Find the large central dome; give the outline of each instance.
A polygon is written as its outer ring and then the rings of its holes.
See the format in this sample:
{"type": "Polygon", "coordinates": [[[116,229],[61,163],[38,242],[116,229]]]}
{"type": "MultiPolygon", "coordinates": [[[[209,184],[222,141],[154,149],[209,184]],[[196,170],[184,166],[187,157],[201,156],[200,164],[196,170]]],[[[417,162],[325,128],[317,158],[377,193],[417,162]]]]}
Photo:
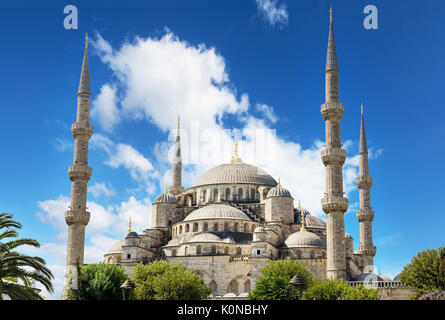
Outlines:
{"type": "Polygon", "coordinates": [[[228,164],[223,164],[207,171],[194,183],[193,187],[208,185],[223,184],[252,184],[274,186],[278,185],[277,184],[276,180],[263,170],[253,165],[242,163],[232,163],[228,164]]]}

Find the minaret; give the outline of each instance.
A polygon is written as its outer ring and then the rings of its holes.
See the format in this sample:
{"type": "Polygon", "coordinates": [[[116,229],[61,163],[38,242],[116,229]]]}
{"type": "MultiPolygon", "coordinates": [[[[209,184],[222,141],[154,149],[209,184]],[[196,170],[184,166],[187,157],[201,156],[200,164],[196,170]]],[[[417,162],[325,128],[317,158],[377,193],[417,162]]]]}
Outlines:
{"type": "Polygon", "coordinates": [[[359,176],[356,180],[356,183],[359,189],[359,193],[360,209],[357,213],[357,218],[360,225],[360,244],[355,253],[363,257],[362,263],[363,263],[362,267],[373,265],[373,258],[376,253],[376,248],[373,244],[372,239],[372,222],[374,218],[374,211],[371,210],[370,195],[370,191],[373,181],[372,177],[369,176],[368,159],[368,153],[365,130],[363,110],[363,104],[361,107],[361,129],[360,134],[359,157],[359,176]]]}
{"type": "Polygon", "coordinates": [[[180,119],[178,115],[178,123],[176,140],[174,158],[172,178],[172,186],[170,187],[170,191],[173,195],[177,195],[183,192],[185,190],[182,186],[182,158],[181,154],[180,131],[180,119]]]}
{"type": "Polygon", "coordinates": [[[326,214],[327,224],[327,278],[332,279],[337,278],[346,279],[345,231],[344,220],[344,214],[348,208],[348,199],[344,197],[343,186],[343,175],[342,171],[346,156],[346,152],[341,147],[341,141],[340,122],[343,116],[344,110],[344,106],[339,101],[339,70],[338,70],[333,26],[332,11],[331,7],[330,14],[330,26],[325,75],[326,85],[326,101],[321,107],[321,113],[325,122],[326,140],[326,147],[321,153],[322,160],[326,168],[326,189],[325,196],[321,202],[323,210],[326,214]]]}
{"type": "Polygon", "coordinates": [[[66,265],[66,280],[72,280],[65,283],[62,298],[67,298],[67,289],[70,282],[73,287],[78,280],[73,278],[76,268],[78,262],[81,266],[84,262],[84,252],[85,226],[89,223],[90,213],[86,210],[87,194],[87,185],[92,173],[92,168],[88,166],[88,143],[93,131],[93,126],[89,123],[90,101],[91,94],[90,83],[88,57],[88,36],[86,36],[86,42],[81,74],[77,98],[77,116],[76,123],[72,124],[71,129],[75,141],[74,150],[74,159],[73,164],[69,167],[68,172],[69,177],[72,182],[71,189],[71,200],[69,209],[65,214],[65,219],[68,226],[67,260],[66,265]]]}

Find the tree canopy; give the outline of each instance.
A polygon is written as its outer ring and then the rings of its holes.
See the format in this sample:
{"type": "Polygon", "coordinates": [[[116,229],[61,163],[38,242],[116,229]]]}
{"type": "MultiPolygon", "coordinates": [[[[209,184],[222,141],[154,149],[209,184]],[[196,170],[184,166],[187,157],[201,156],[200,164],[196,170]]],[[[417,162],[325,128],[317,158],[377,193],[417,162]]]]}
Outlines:
{"type": "Polygon", "coordinates": [[[211,291],[210,287],[204,283],[203,279],[191,269],[187,269],[183,265],[175,264],[170,264],[165,261],[155,261],[145,264],[138,264],[134,270],[131,279],[136,286],[133,297],[137,300],[200,300],[208,297],[211,291]]]}
{"type": "Polygon", "coordinates": [[[445,290],[445,248],[442,247],[437,250],[433,249],[421,251],[413,258],[409,264],[405,266],[399,276],[401,281],[416,291],[416,297],[437,290],[445,290]]]}
{"type": "Polygon", "coordinates": [[[288,282],[296,275],[304,280],[305,284],[301,289],[303,290],[309,286],[312,282],[313,278],[307,268],[303,266],[297,261],[290,259],[285,259],[283,260],[278,260],[270,262],[263,268],[261,269],[259,278],[258,278],[256,286],[249,296],[249,300],[293,300],[298,293],[292,291],[294,290],[288,282]]]}

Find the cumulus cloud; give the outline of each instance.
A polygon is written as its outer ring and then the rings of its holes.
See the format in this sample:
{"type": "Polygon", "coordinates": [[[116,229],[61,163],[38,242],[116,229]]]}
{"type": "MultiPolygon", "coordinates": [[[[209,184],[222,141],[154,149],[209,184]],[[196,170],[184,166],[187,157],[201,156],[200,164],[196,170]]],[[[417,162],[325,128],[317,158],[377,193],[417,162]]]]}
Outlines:
{"type": "Polygon", "coordinates": [[[92,102],[93,106],[91,113],[92,118],[98,118],[101,120],[100,123],[102,127],[105,131],[111,131],[119,121],[119,113],[117,105],[116,88],[115,88],[107,84],[101,87],[100,92],[96,99],[92,102]]]}
{"type": "Polygon", "coordinates": [[[101,183],[96,182],[94,185],[88,187],[88,192],[90,193],[96,198],[100,197],[102,195],[109,197],[116,195],[116,191],[113,188],[111,184],[101,183]]]}
{"type": "Polygon", "coordinates": [[[274,111],[272,107],[265,104],[256,104],[256,110],[263,114],[267,119],[273,123],[276,123],[278,120],[278,118],[274,111]]]}
{"type": "Polygon", "coordinates": [[[289,17],[288,11],[287,10],[287,6],[283,3],[279,3],[278,0],[256,0],[257,9],[269,24],[273,26],[277,25],[281,27],[284,25],[287,25],[289,17]]]}

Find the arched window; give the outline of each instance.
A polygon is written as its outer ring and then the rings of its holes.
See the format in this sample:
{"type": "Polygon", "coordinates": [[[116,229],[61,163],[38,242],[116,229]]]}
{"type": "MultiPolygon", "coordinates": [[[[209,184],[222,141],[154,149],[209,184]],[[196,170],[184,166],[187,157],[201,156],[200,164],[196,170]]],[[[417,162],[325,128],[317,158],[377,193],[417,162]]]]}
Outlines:
{"type": "Polygon", "coordinates": [[[211,289],[211,293],[214,294],[217,292],[217,285],[215,281],[213,279],[209,284],[209,285],[211,289]]]}
{"type": "Polygon", "coordinates": [[[214,189],[214,199],[212,200],[217,201],[218,201],[218,189],[214,189]]]}
{"type": "Polygon", "coordinates": [[[188,247],[185,247],[185,256],[189,255],[188,254],[188,247]]]}
{"type": "Polygon", "coordinates": [[[251,189],[251,200],[255,200],[255,189],[251,189]]]}
{"type": "Polygon", "coordinates": [[[211,248],[211,254],[216,254],[216,247],[214,244],[211,248]]]}
{"type": "Polygon", "coordinates": [[[244,293],[250,293],[250,279],[249,279],[245,281],[244,286],[244,293]]]}
{"type": "Polygon", "coordinates": [[[173,249],[172,252],[172,256],[175,257],[176,255],[176,249],[173,249]]]}
{"type": "Polygon", "coordinates": [[[230,293],[234,293],[238,294],[238,282],[236,280],[232,280],[229,286],[228,291],[230,293]]]}
{"type": "Polygon", "coordinates": [[[208,223],[204,223],[203,227],[203,231],[208,231],[208,223]]]}
{"type": "Polygon", "coordinates": [[[224,224],[224,231],[229,231],[228,223],[226,221],[224,224]]]}
{"type": "Polygon", "coordinates": [[[241,251],[242,252],[240,247],[237,247],[236,252],[237,255],[241,255],[241,251]]]}
{"type": "Polygon", "coordinates": [[[205,202],[208,200],[206,198],[207,194],[207,190],[204,190],[202,194],[202,201],[205,202]]]}
{"type": "Polygon", "coordinates": [[[314,258],[315,254],[314,250],[313,252],[312,250],[310,253],[310,258],[314,258]]]}
{"type": "Polygon", "coordinates": [[[234,225],[234,232],[238,232],[239,226],[238,222],[237,224],[236,222],[234,225]]]}
{"type": "Polygon", "coordinates": [[[243,198],[243,190],[244,189],[240,188],[238,190],[238,200],[242,200],[243,198]]]}
{"type": "Polygon", "coordinates": [[[201,247],[199,244],[196,248],[196,254],[199,255],[201,254],[201,247]]]}
{"type": "Polygon", "coordinates": [[[230,200],[230,188],[226,188],[226,200],[230,200]]]}
{"type": "Polygon", "coordinates": [[[224,254],[227,255],[228,255],[229,251],[229,249],[230,248],[226,247],[224,249],[224,254]]]}
{"type": "Polygon", "coordinates": [[[214,231],[218,231],[218,223],[214,223],[214,231]]]}
{"type": "Polygon", "coordinates": [[[297,250],[296,253],[297,258],[300,259],[301,259],[301,257],[302,255],[300,250],[297,250]]]}
{"type": "Polygon", "coordinates": [[[179,234],[182,234],[182,224],[179,228],[179,234]]]}
{"type": "Polygon", "coordinates": [[[189,224],[186,224],[185,229],[185,233],[186,233],[190,232],[190,228],[189,224]]]}
{"type": "Polygon", "coordinates": [[[248,227],[248,223],[245,223],[244,226],[244,232],[249,232],[248,227]]]}
{"type": "Polygon", "coordinates": [[[194,223],[193,226],[193,232],[197,232],[198,230],[198,223],[194,223]]]}
{"type": "Polygon", "coordinates": [[[251,230],[252,234],[253,233],[255,229],[255,225],[252,225],[251,230]]]}

